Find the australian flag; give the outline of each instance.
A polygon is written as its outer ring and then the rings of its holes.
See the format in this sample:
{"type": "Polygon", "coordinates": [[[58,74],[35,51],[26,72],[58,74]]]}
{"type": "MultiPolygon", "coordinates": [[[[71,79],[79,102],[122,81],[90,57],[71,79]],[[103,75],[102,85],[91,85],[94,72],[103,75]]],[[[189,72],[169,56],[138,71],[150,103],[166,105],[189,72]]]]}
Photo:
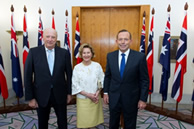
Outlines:
{"type": "Polygon", "coordinates": [[[160,93],[162,94],[162,98],[165,102],[167,100],[168,88],[168,80],[170,77],[170,44],[171,40],[170,33],[170,14],[168,14],[168,19],[166,25],[165,32],[164,36],[163,43],[160,55],[160,59],[159,61],[162,66],[162,73],[161,80],[160,89],[160,93]]]}
{"type": "Polygon", "coordinates": [[[183,85],[184,75],[186,73],[187,69],[186,64],[187,66],[187,12],[185,12],[185,15],[183,23],[180,37],[179,41],[178,46],[176,57],[176,63],[174,75],[173,87],[172,88],[171,97],[175,99],[178,102],[180,102],[182,98],[183,89],[183,85]]]}
{"type": "Polygon", "coordinates": [[[142,27],[141,38],[140,47],[139,51],[143,53],[145,53],[145,17],[143,17],[143,23],[142,27]]]}
{"type": "Polygon", "coordinates": [[[41,15],[39,16],[39,20],[38,33],[38,46],[43,45],[43,24],[41,19],[41,15]]]}
{"type": "Polygon", "coordinates": [[[23,97],[23,89],[22,84],[21,73],[19,59],[19,52],[17,47],[17,43],[15,30],[13,20],[13,14],[12,12],[11,21],[11,52],[12,68],[12,82],[13,88],[16,94],[16,96],[20,98],[23,97]]]}

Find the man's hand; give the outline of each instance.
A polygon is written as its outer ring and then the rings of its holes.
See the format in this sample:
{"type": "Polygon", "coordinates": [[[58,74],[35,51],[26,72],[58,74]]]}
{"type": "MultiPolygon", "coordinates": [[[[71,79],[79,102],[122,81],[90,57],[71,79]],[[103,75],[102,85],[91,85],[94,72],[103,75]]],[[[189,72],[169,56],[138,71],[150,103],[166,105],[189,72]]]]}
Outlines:
{"type": "Polygon", "coordinates": [[[71,101],[72,97],[71,95],[67,95],[67,103],[68,105],[71,101]]]}
{"type": "Polygon", "coordinates": [[[36,100],[34,99],[33,99],[29,101],[28,105],[33,108],[38,108],[38,104],[36,100]]]}
{"type": "Polygon", "coordinates": [[[138,108],[141,110],[145,108],[146,106],[146,102],[144,102],[140,100],[139,100],[138,104],[138,108]]]}
{"type": "Polygon", "coordinates": [[[109,103],[109,98],[108,94],[104,94],[103,97],[104,103],[107,104],[109,103]]]}

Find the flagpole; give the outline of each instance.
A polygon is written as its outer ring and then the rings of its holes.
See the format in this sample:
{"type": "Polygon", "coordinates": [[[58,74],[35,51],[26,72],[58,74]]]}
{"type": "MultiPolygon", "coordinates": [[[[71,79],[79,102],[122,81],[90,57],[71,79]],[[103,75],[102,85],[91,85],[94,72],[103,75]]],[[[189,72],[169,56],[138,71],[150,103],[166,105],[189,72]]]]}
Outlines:
{"type": "Polygon", "coordinates": [[[6,107],[6,103],[4,98],[3,100],[4,106],[4,110],[6,107]]]}
{"type": "Polygon", "coordinates": [[[164,101],[162,96],[162,99],[161,110],[163,110],[164,101]]]}
{"type": "Polygon", "coordinates": [[[149,105],[151,105],[151,93],[149,96],[149,105]]]}
{"type": "Polygon", "coordinates": [[[17,98],[17,105],[19,106],[20,105],[19,98],[18,96],[17,98]]]}
{"type": "Polygon", "coordinates": [[[178,100],[176,103],[176,115],[178,111],[178,100]]]}
{"type": "Polygon", "coordinates": [[[191,117],[193,120],[194,116],[193,118],[194,114],[194,101],[193,104],[192,115],[191,117]]]}

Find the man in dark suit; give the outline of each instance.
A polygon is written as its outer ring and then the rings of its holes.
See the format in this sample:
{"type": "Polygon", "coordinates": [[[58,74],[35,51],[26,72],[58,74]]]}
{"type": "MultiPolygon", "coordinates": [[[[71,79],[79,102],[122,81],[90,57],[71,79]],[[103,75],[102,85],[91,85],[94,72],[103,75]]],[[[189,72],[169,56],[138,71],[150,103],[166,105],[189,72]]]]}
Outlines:
{"type": "Polygon", "coordinates": [[[107,58],[107,62],[105,75],[104,86],[104,102],[105,104],[109,104],[110,115],[110,119],[109,128],[112,129],[118,129],[119,127],[121,111],[123,113],[124,121],[124,128],[127,129],[135,129],[136,127],[136,123],[138,108],[143,110],[146,106],[147,96],[148,98],[149,79],[148,75],[146,59],[144,54],[133,50],[129,48],[132,41],[131,37],[131,33],[126,30],[122,30],[118,32],[116,42],[118,44],[119,50],[109,53],[108,52],[107,58]]]}
{"type": "Polygon", "coordinates": [[[67,116],[66,105],[70,102],[71,98],[71,88],[72,68],[71,63],[70,56],[66,50],[56,46],[57,36],[57,32],[51,28],[46,28],[43,34],[44,45],[30,49],[25,65],[24,79],[25,91],[25,99],[29,102],[29,106],[33,108],[37,108],[38,120],[39,129],[48,129],[48,123],[50,111],[51,107],[53,107],[55,111],[57,118],[58,129],[67,129],[67,116]]]}

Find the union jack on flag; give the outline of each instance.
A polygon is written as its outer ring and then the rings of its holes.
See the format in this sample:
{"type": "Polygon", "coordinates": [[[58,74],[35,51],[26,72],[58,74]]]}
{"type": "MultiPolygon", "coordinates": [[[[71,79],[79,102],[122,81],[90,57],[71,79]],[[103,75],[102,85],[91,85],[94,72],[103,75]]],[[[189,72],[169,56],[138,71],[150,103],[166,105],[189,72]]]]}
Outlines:
{"type": "Polygon", "coordinates": [[[145,17],[143,17],[143,22],[141,35],[141,39],[139,51],[143,53],[145,53],[145,17]]]}
{"type": "Polygon", "coordinates": [[[20,68],[19,57],[19,52],[17,46],[16,34],[15,31],[13,19],[13,13],[12,11],[11,20],[11,52],[12,68],[12,82],[13,88],[16,94],[16,96],[20,98],[23,97],[23,92],[22,81],[20,68]]]}
{"type": "Polygon", "coordinates": [[[75,42],[74,51],[74,55],[77,61],[77,65],[78,64],[82,61],[79,57],[79,48],[81,44],[80,41],[80,36],[79,25],[79,21],[77,16],[76,18],[76,25],[75,38],[75,42]]]}
{"type": "Polygon", "coordinates": [[[38,33],[38,46],[43,45],[43,24],[41,19],[41,15],[39,15],[39,20],[38,33]]]}
{"type": "Polygon", "coordinates": [[[27,24],[27,19],[26,21],[27,17],[26,19],[26,13],[24,13],[23,26],[23,65],[25,68],[25,62],[27,58],[29,50],[29,43],[28,39],[27,24]]]}
{"type": "Polygon", "coordinates": [[[154,26],[154,16],[152,16],[150,29],[149,36],[149,41],[147,51],[147,58],[146,56],[148,70],[149,80],[150,81],[149,86],[149,94],[152,94],[153,92],[153,62],[154,60],[153,61],[154,52],[154,48],[153,50],[154,46],[154,40],[153,42],[154,34],[154,30],[153,32],[154,26]]]}
{"type": "Polygon", "coordinates": [[[0,94],[2,94],[2,97],[5,99],[9,98],[8,97],[8,92],[6,78],[4,69],[3,60],[1,52],[1,46],[0,49],[0,94]]]}
{"type": "Polygon", "coordinates": [[[161,83],[160,86],[160,93],[162,94],[162,98],[165,102],[167,100],[168,88],[168,80],[170,77],[170,44],[171,40],[170,29],[170,14],[168,14],[168,19],[166,25],[164,36],[163,43],[160,55],[160,59],[159,61],[163,68],[162,69],[161,83]]]}
{"type": "Polygon", "coordinates": [[[183,85],[184,75],[186,73],[187,69],[186,64],[187,66],[187,12],[186,10],[185,15],[180,36],[179,42],[177,50],[176,59],[176,63],[174,75],[173,87],[172,88],[171,97],[175,99],[178,102],[180,102],[182,98],[183,89],[183,85]]]}
{"type": "Polygon", "coordinates": [[[70,43],[69,34],[68,22],[68,18],[66,18],[65,31],[65,36],[64,47],[67,51],[68,49],[68,51],[71,57],[70,43]]]}

